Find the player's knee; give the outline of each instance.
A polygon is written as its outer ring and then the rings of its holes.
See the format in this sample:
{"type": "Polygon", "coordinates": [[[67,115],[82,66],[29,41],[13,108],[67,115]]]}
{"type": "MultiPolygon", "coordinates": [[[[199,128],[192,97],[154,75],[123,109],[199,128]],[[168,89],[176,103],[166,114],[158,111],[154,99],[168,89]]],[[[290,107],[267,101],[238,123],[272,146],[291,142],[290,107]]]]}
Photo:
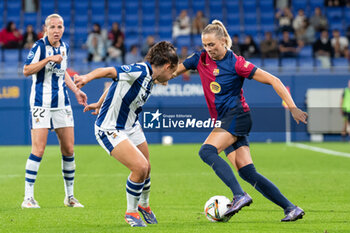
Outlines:
{"type": "Polygon", "coordinates": [[[62,154],[66,156],[72,156],[74,153],[74,148],[73,146],[71,147],[62,147],[61,150],[62,154]]]}
{"type": "Polygon", "coordinates": [[[149,163],[146,161],[139,163],[134,167],[133,171],[138,177],[139,178],[142,180],[146,179],[146,178],[148,174],[149,167],[149,163]]]}
{"type": "Polygon", "coordinates": [[[207,163],[209,163],[211,159],[212,156],[215,155],[213,156],[217,155],[217,148],[209,144],[203,144],[200,149],[199,151],[199,155],[202,160],[207,163]]]}

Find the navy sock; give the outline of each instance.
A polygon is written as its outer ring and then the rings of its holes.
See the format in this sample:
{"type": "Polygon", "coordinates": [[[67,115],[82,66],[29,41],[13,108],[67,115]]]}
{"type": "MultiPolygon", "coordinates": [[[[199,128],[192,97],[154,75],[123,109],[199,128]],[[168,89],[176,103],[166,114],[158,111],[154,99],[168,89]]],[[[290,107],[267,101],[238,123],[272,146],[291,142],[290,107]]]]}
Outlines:
{"type": "Polygon", "coordinates": [[[249,164],[239,169],[239,173],[240,177],[249,183],[264,196],[271,201],[281,207],[285,210],[287,210],[295,206],[280,192],[280,191],[273,183],[256,171],[254,164],[249,164]]]}
{"type": "Polygon", "coordinates": [[[244,193],[233,172],[232,169],[228,163],[218,155],[217,149],[213,146],[208,144],[203,144],[199,152],[199,154],[202,160],[210,166],[212,167],[216,174],[231,190],[234,196],[244,195],[244,193]]]}

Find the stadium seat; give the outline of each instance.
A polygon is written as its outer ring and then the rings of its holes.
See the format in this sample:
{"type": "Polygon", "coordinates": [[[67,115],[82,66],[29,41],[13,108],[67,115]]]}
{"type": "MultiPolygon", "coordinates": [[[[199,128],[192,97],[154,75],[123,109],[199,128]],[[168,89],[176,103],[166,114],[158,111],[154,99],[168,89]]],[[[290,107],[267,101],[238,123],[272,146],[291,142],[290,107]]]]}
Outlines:
{"type": "Polygon", "coordinates": [[[12,1],[7,1],[7,22],[12,21],[16,24],[17,27],[19,27],[20,23],[21,16],[20,18],[21,12],[21,0],[14,0],[12,1]]]}
{"type": "Polygon", "coordinates": [[[4,54],[4,60],[6,64],[10,64],[10,63],[14,64],[13,63],[17,65],[17,64],[20,60],[21,55],[21,51],[18,49],[5,49],[3,50],[4,54]]]}
{"type": "Polygon", "coordinates": [[[191,47],[191,36],[178,36],[175,41],[175,44],[178,50],[179,52],[181,48],[185,46],[190,47],[191,47]]]}
{"type": "Polygon", "coordinates": [[[268,68],[275,68],[279,66],[279,62],[277,58],[266,58],[262,60],[262,63],[263,67],[268,68]]]}
{"type": "Polygon", "coordinates": [[[333,58],[332,61],[332,65],[335,67],[339,67],[348,68],[349,66],[349,61],[345,58],[333,58]]]}
{"type": "Polygon", "coordinates": [[[192,1],[192,5],[193,15],[195,15],[197,11],[201,10],[204,14],[206,13],[206,9],[204,8],[206,8],[205,4],[205,0],[195,0],[197,1],[192,1]]]}
{"type": "MultiPolygon", "coordinates": [[[[178,14],[183,10],[187,10],[188,12],[190,8],[189,7],[189,0],[176,0],[175,3],[176,15],[180,15],[178,14]]],[[[189,11],[188,14],[190,13],[189,11]]]]}
{"type": "Polygon", "coordinates": [[[311,45],[307,45],[305,46],[300,50],[299,55],[301,57],[308,58],[312,57],[312,52],[313,54],[312,47],[311,45]]]}
{"type": "Polygon", "coordinates": [[[196,47],[202,47],[202,44],[201,35],[194,35],[193,38],[193,46],[196,47]]]}
{"type": "Polygon", "coordinates": [[[283,68],[283,70],[295,70],[297,66],[297,59],[295,58],[281,58],[281,65],[283,68]]]}
{"type": "Polygon", "coordinates": [[[305,10],[307,8],[308,4],[308,2],[304,0],[293,0],[292,3],[292,7],[294,11],[296,11],[300,9],[304,9],[305,10]]]}
{"type": "Polygon", "coordinates": [[[209,9],[210,15],[209,17],[210,21],[217,19],[223,21],[223,5],[221,1],[210,1],[209,5],[209,9]]]}
{"type": "Polygon", "coordinates": [[[300,56],[299,61],[299,67],[300,71],[313,71],[315,66],[315,60],[312,58],[311,57],[309,58],[302,56],[300,56]]]}
{"type": "Polygon", "coordinates": [[[248,58],[247,60],[253,64],[258,67],[261,67],[262,63],[262,60],[259,58],[248,58]]]}
{"type": "Polygon", "coordinates": [[[25,27],[30,24],[31,26],[32,24],[35,29],[37,22],[37,14],[35,13],[25,13],[24,15],[24,19],[23,23],[24,27],[25,27]]]}

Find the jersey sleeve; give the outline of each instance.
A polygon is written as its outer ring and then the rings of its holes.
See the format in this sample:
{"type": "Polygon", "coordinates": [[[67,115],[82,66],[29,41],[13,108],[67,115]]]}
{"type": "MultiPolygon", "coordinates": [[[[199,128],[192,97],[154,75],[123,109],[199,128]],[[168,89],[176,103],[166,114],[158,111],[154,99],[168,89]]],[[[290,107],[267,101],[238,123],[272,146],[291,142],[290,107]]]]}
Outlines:
{"type": "Polygon", "coordinates": [[[145,75],[146,72],[145,67],[136,63],[137,64],[128,65],[116,66],[115,68],[117,72],[117,78],[113,79],[116,81],[128,81],[133,82],[143,74],[145,75]]]}
{"type": "Polygon", "coordinates": [[[235,65],[235,69],[238,75],[244,78],[252,79],[252,78],[255,73],[257,69],[257,67],[248,61],[246,61],[244,57],[240,56],[238,56],[235,65]]]}
{"type": "Polygon", "coordinates": [[[37,41],[33,46],[29,52],[29,53],[25,61],[25,65],[28,65],[39,62],[40,61],[41,51],[41,47],[39,43],[37,41]]]}
{"type": "Polygon", "coordinates": [[[183,61],[183,64],[187,70],[191,69],[193,70],[197,69],[197,67],[200,57],[201,51],[194,53],[188,57],[183,61]]]}

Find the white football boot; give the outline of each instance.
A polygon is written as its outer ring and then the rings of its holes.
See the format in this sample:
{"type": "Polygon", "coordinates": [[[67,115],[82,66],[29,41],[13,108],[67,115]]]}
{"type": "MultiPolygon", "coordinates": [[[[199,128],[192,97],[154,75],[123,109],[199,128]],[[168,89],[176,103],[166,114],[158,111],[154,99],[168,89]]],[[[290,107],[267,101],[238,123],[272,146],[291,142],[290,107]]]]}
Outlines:
{"type": "Polygon", "coordinates": [[[21,205],[22,209],[25,208],[40,208],[40,207],[37,201],[32,197],[25,199],[22,203],[21,205]]]}
{"type": "Polygon", "coordinates": [[[69,196],[71,197],[65,197],[64,201],[64,205],[67,207],[77,207],[81,208],[85,207],[73,196],[69,196]]]}

